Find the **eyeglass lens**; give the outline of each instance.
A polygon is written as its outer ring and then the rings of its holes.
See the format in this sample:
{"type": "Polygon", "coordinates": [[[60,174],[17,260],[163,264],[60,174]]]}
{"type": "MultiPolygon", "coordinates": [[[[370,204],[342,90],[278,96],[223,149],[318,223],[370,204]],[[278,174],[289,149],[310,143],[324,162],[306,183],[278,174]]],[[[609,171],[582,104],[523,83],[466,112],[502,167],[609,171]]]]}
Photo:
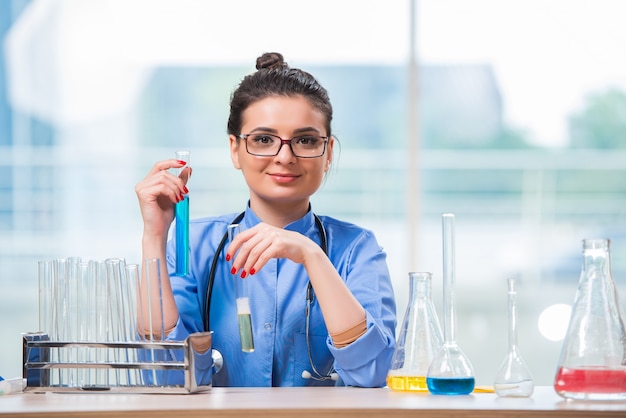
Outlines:
{"type": "Polygon", "coordinates": [[[283,144],[288,144],[295,156],[307,158],[318,157],[324,154],[327,138],[314,135],[304,135],[295,137],[288,140],[284,140],[276,135],[264,134],[254,134],[242,135],[246,142],[247,151],[251,154],[259,156],[274,156],[278,154],[283,144]]]}

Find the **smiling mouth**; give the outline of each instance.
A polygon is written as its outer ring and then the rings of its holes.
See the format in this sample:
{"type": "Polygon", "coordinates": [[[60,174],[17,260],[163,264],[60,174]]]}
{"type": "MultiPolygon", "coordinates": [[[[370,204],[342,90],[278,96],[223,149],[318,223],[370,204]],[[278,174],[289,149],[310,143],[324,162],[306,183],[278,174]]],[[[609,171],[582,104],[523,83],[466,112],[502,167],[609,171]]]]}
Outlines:
{"type": "Polygon", "coordinates": [[[270,173],[269,175],[273,177],[280,177],[291,178],[295,178],[299,176],[295,174],[291,174],[285,173],[287,174],[277,173],[270,173]]]}
{"type": "Polygon", "coordinates": [[[280,183],[290,183],[294,181],[300,177],[299,175],[292,174],[274,173],[270,173],[269,175],[275,182],[280,183]]]}

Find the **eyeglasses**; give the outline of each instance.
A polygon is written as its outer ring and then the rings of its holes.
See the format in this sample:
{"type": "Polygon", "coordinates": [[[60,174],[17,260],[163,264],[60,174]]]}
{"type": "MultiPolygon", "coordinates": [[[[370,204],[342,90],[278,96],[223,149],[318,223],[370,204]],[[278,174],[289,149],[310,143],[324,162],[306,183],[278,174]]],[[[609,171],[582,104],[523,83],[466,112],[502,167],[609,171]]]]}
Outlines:
{"type": "Polygon", "coordinates": [[[295,157],[302,158],[313,158],[320,157],[325,153],[328,137],[313,135],[303,135],[294,137],[290,139],[284,139],[276,135],[264,133],[253,133],[249,134],[242,134],[238,136],[246,142],[246,150],[250,155],[272,157],[278,155],[283,144],[288,144],[295,157]]]}

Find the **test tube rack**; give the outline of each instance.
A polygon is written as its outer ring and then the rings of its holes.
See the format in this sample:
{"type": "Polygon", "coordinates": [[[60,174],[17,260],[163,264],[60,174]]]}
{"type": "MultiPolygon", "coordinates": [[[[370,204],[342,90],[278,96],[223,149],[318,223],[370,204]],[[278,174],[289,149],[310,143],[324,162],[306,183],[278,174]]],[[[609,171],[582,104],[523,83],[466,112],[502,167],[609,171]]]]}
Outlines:
{"type": "MultiPolygon", "coordinates": [[[[212,384],[212,377],[221,367],[221,355],[211,348],[212,332],[201,332],[192,334],[183,341],[145,341],[119,342],[74,342],[50,341],[46,333],[23,333],[23,376],[26,380],[25,392],[89,392],[160,393],[177,393],[186,394],[210,391],[212,384]],[[116,361],[75,361],[70,354],[80,351],[87,354],[78,357],[95,359],[95,349],[101,352],[112,351],[138,353],[161,353],[150,358],[170,358],[164,351],[180,350],[184,353],[182,361],[157,360],[143,361],[123,361],[118,355],[116,361]],[[74,373],[78,375],[81,370],[85,373],[132,373],[149,378],[112,380],[102,383],[81,385],[76,382],[64,382],[53,377],[53,373],[74,373]],[[185,384],[168,384],[167,380],[149,377],[166,375],[168,371],[183,371],[185,384]],[[59,360],[69,358],[73,359],[69,361],[59,360]]],[[[138,356],[131,356],[137,359],[142,356],[138,356]]]]}

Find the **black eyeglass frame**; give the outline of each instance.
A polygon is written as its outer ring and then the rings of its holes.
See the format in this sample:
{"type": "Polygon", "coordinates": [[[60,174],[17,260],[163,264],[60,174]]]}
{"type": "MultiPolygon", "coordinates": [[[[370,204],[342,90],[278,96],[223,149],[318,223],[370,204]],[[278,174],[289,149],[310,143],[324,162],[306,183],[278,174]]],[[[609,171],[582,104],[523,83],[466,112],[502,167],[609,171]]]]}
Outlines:
{"type": "Polygon", "coordinates": [[[274,157],[279,154],[281,149],[284,144],[288,144],[291,151],[294,156],[298,158],[317,158],[322,157],[325,153],[330,136],[310,135],[302,135],[293,137],[289,139],[284,139],[279,136],[274,134],[264,133],[258,132],[260,133],[239,134],[237,138],[244,140],[246,147],[246,152],[251,155],[261,157],[274,157]],[[275,154],[256,154],[249,151],[248,147],[247,138],[253,135],[266,135],[280,140],[280,144],[275,154]],[[323,140],[323,149],[319,155],[309,156],[302,156],[297,154],[294,150],[292,145],[292,141],[306,136],[315,137],[323,140]]]}

